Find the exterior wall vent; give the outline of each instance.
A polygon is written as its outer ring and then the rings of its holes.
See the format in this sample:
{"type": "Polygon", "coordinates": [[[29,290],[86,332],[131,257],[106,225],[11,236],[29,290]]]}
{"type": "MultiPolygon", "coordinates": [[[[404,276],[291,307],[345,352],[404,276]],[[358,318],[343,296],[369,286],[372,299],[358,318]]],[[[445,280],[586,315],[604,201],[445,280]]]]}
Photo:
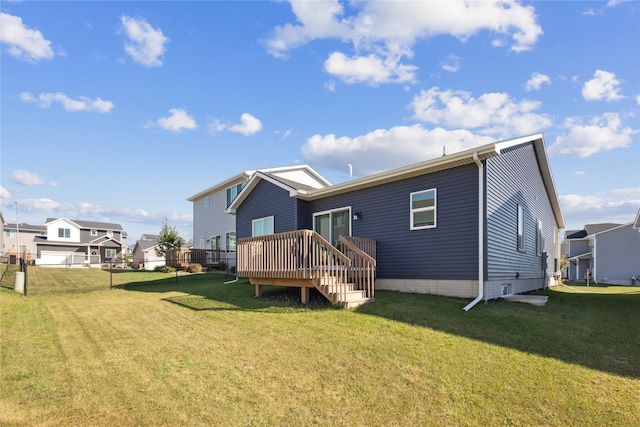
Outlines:
{"type": "Polygon", "coordinates": [[[502,284],[501,287],[501,295],[503,296],[511,294],[511,284],[502,284]]]}

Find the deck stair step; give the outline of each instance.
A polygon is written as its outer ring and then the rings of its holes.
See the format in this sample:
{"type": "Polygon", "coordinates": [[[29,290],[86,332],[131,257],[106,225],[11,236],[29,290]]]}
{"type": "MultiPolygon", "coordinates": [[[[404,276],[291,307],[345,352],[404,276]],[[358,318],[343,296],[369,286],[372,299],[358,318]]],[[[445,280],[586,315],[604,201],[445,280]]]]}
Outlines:
{"type": "Polygon", "coordinates": [[[354,289],[355,285],[352,283],[343,284],[345,289],[341,292],[341,284],[332,279],[320,281],[322,282],[316,285],[316,287],[321,293],[333,303],[345,306],[347,308],[352,308],[367,303],[372,302],[374,298],[366,298],[366,291],[354,289]]]}

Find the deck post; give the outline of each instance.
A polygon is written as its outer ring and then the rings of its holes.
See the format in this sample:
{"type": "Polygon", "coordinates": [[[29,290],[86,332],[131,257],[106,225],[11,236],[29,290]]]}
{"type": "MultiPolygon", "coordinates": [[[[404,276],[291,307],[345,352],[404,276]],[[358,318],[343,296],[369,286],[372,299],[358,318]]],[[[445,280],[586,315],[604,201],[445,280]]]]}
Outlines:
{"type": "Polygon", "coordinates": [[[255,296],[256,298],[261,297],[262,293],[262,289],[261,285],[257,284],[255,286],[255,296]]]}
{"type": "Polygon", "coordinates": [[[303,286],[299,289],[301,289],[301,303],[304,304],[308,304],[309,302],[310,288],[303,286]]]}

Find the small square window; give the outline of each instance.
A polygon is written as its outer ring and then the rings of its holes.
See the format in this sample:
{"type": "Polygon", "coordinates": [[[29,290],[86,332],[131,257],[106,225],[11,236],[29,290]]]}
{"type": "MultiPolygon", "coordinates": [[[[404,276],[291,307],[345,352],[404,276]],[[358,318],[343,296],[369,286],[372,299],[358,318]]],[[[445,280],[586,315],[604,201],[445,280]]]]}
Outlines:
{"type": "Polygon", "coordinates": [[[97,230],[93,229],[90,231],[90,235],[93,236],[97,236],[97,230]]]}

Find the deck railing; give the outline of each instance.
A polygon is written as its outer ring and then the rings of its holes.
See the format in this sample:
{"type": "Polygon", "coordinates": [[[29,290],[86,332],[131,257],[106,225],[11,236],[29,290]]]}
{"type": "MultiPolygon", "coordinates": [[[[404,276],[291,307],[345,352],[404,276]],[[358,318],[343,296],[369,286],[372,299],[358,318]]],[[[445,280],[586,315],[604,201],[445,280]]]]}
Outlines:
{"type": "Polygon", "coordinates": [[[240,239],[237,245],[237,261],[238,275],[242,277],[278,279],[317,279],[316,283],[326,288],[329,292],[337,294],[339,300],[345,297],[349,283],[354,284],[357,289],[366,291],[368,297],[372,298],[375,278],[375,259],[360,248],[364,247],[375,253],[375,241],[341,237],[345,253],[336,248],[319,234],[311,230],[299,230],[264,236],[240,239]]]}
{"type": "Polygon", "coordinates": [[[376,251],[376,240],[346,236],[339,236],[339,239],[342,244],[342,252],[351,260],[351,265],[348,274],[348,280],[355,285],[355,289],[366,291],[367,298],[374,298],[374,287],[376,267],[376,261],[375,257],[376,251]]]}
{"type": "Polygon", "coordinates": [[[191,264],[197,263],[203,266],[216,265],[221,261],[221,253],[224,251],[218,250],[213,250],[189,248],[181,248],[179,249],[171,249],[166,251],[165,260],[166,265],[176,268],[187,268],[191,264]]]}

